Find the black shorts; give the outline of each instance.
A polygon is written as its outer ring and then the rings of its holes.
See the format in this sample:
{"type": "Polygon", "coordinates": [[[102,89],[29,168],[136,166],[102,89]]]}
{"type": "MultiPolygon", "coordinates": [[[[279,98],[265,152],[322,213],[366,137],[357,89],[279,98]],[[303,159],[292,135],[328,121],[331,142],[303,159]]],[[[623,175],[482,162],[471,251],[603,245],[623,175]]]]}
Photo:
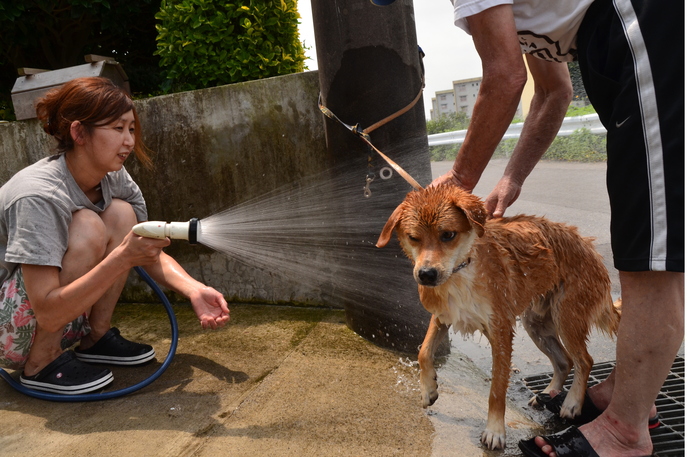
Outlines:
{"type": "Polygon", "coordinates": [[[608,155],[607,184],[611,207],[611,236],[615,267],[622,271],[684,271],[684,6],[682,0],[595,0],[586,15],[578,34],[578,55],[583,81],[589,97],[607,131],[607,151],[608,155]]]}

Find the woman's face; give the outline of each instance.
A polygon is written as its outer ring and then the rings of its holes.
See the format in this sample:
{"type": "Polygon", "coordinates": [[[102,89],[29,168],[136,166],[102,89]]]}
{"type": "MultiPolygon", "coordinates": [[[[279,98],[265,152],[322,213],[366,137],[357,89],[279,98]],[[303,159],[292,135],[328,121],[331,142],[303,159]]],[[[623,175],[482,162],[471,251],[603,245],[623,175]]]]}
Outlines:
{"type": "Polygon", "coordinates": [[[119,118],[109,123],[93,127],[92,131],[85,145],[90,154],[93,165],[99,169],[99,171],[107,173],[112,171],[116,171],[121,169],[124,163],[133,150],[135,143],[135,122],[133,111],[128,111],[119,118]]]}

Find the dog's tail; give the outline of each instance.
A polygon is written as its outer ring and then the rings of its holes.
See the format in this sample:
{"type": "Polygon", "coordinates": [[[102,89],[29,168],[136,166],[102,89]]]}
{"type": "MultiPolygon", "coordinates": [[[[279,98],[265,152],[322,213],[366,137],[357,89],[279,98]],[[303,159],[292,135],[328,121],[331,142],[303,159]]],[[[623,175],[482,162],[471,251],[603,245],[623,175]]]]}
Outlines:
{"type": "Polygon", "coordinates": [[[618,328],[620,321],[622,309],[622,301],[619,297],[615,303],[611,300],[603,309],[603,310],[598,317],[596,324],[597,328],[604,333],[612,337],[617,335],[618,328]]]}

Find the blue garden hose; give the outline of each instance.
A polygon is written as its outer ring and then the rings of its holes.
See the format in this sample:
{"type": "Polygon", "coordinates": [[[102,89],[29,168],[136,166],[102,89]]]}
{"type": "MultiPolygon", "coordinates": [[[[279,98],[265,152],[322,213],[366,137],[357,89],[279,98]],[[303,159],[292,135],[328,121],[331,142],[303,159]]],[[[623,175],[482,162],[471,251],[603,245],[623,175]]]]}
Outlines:
{"type": "Polygon", "coordinates": [[[178,328],[173,309],[169,301],[157,284],[153,280],[142,268],[138,266],[134,268],[141,277],[153,290],[159,298],[166,309],[170,321],[172,334],[171,343],[168,354],[162,365],[151,376],[137,384],[123,389],[101,393],[95,393],[72,395],[53,394],[28,388],[22,385],[4,370],[0,367],[0,376],[4,379],[14,388],[18,391],[24,394],[38,399],[61,402],[80,402],[106,400],[130,394],[147,386],[157,379],[168,368],[172,361],[177,347],[178,339],[178,328]]]}

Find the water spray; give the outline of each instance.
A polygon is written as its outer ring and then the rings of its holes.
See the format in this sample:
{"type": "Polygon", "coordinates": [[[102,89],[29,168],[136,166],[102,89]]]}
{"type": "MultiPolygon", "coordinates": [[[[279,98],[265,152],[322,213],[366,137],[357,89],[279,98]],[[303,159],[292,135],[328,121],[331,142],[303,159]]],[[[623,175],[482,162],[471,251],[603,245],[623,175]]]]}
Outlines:
{"type": "Polygon", "coordinates": [[[190,244],[197,244],[201,236],[201,224],[198,218],[193,218],[187,222],[172,222],[168,223],[163,221],[149,221],[137,224],[131,230],[136,234],[143,237],[161,239],[168,238],[173,239],[188,240],[190,244]]]}

